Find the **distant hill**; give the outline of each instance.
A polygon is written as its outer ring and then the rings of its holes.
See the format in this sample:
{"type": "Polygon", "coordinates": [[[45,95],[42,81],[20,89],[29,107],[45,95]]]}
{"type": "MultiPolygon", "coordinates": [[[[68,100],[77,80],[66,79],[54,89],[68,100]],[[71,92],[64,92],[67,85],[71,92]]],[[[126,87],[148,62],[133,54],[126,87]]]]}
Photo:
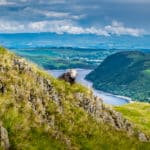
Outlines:
{"type": "Polygon", "coordinates": [[[137,51],[129,51],[125,52],[120,52],[109,56],[101,63],[99,67],[98,67],[85,78],[89,80],[94,82],[93,86],[97,89],[98,89],[115,94],[127,96],[133,98],[133,100],[144,101],[150,102],[150,54],[137,51]]]}
{"type": "Polygon", "coordinates": [[[29,63],[25,60],[9,52],[5,48],[0,48],[0,150],[53,150],[100,150],[98,149],[110,150],[123,149],[121,150],[134,149],[150,149],[149,135],[143,133],[143,129],[136,129],[133,123],[124,118],[122,115],[104,104],[100,99],[95,97],[90,90],[78,84],[71,85],[64,81],[60,81],[52,77],[48,73],[34,65],[29,63]]]}

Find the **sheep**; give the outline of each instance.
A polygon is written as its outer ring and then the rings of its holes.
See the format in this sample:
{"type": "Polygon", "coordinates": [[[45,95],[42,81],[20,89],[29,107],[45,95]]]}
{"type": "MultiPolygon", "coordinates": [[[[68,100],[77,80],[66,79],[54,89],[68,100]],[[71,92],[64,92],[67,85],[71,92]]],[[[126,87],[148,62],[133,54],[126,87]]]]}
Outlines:
{"type": "Polygon", "coordinates": [[[64,73],[60,76],[59,75],[59,79],[64,80],[67,82],[69,82],[71,85],[74,84],[77,76],[77,71],[74,69],[69,69],[68,71],[64,73]]]}

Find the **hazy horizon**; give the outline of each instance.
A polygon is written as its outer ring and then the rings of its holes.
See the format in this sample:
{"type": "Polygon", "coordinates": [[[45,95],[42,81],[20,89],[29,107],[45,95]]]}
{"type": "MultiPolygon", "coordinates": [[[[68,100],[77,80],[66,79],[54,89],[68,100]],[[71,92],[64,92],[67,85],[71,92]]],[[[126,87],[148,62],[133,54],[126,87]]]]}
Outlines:
{"type": "Polygon", "coordinates": [[[118,36],[118,35],[105,36],[101,36],[92,34],[82,34],[78,35],[66,34],[46,33],[13,33],[9,34],[4,33],[6,34],[0,34],[0,45],[9,48],[28,48],[47,47],[65,47],[84,48],[104,49],[112,49],[131,50],[150,49],[150,45],[149,43],[150,39],[149,35],[134,37],[136,36],[122,35],[118,36]]]}

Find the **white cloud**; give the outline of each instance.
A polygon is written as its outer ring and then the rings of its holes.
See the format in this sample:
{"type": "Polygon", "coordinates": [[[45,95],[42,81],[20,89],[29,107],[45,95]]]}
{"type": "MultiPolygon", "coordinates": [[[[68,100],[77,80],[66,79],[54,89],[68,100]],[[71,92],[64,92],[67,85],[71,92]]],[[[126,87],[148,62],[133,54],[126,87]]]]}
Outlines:
{"type": "Polygon", "coordinates": [[[11,5],[16,3],[12,2],[11,2],[7,0],[0,0],[0,5],[11,5]]]}
{"type": "Polygon", "coordinates": [[[24,10],[32,12],[36,14],[40,14],[46,16],[46,17],[55,18],[60,18],[65,17],[65,18],[69,16],[70,14],[68,12],[64,12],[52,11],[41,10],[37,9],[33,9],[29,7],[28,7],[24,10]]]}
{"type": "Polygon", "coordinates": [[[68,33],[71,34],[92,34],[103,35],[108,36],[108,33],[105,31],[101,29],[97,29],[93,27],[88,28],[84,28],[76,25],[72,25],[74,24],[70,21],[66,20],[61,20],[63,21],[50,21],[34,22],[29,24],[29,28],[36,32],[37,31],[41,31],[42,33],[42,31],[46,32],[46,31],[50,32],[54,32],[58,34],[68,33]]]}
{"type": "Polygon", "coordinates": [[[137,29],[126,27],[121,23],[116,21],[113,21],[111,25],[108,25],[101,28],[93,27],[87,27],[85,28],[74,24],[72,21],[68,20],[55,20],[53,21],[46,21],[32,22],[25,24],[21,24],[17,22],[10,22],[0,21],[0,31],[1,33],[5,33],[26,32],[54,32],[58,34],[68,33],[71,34],[93,34],[106,36],[110,36],[111,34],[120,35],[125,35],[138,36],[142,34],[144,34],[144,30],[140,29],[137,29]]]}
{"type": "Polygon", "coordinates": [[[24,9],[26,12],[31,12],[35,14],[38,14],[43,15],[49,18],[60,19],[58,18],[69,19],[78,20],[83,18],[87,15],[82,14],[78,15],[72,14],[68,12],[55,11],[41,10],[37,9],[33,9],[29,7],[28,7],[24,9]]]}
{"type": "Polygon", "coordinates": [[[61,12],[47,11],[41,11],[41,14],[42,12],[45,16],[50,17],[59,18],[64,17],[68,17],[69,15],[69,13],[61,12]]]}
{"type": "Polygon", "coordinates": [[[112,2],[125,3],[150,3],[150,0],[104,0],[107,2],[112,2]]]}
{"type": "Polygon", "coordinates": [[[108,25],[104,27],[105,31],[107,31],[107,33],[119,35],[127,35],[138,36],[143,33],[144,33],[144,30],[142,29],[133,28],[125,27],[122,23],[115,21],[113,21],[111,25],[108,25]]]}
{"type": "Polygon", "coordinates": [[[48,0],[50,1],[39,0],[40,5],[41,4],[46,4],[44,3],[49,4],[65,4],[66,2],[66,0],[48,0]]]}
{"type": "Polygon", "coordinates": [[[20,24],[16,22],[15,22],[1,21],[0,22],[0,32],[3,33],[7,32],[6,33],[8,32],[13,32],[11,33],[15,32],[20,31],[22,32],[25,31],[25,26],[22,24],[20,24]]]}
{"type": "Polygon", "coordinates": [[[78,20],[83,18],[87,15],[84,14],[80,14],[82,15],[70,15],[70,17],[68,18],[78,20]]]}
{"type": "Polygon", "coordinates": [[[141,29],[125,27],[122,23],[115,21],[113,21],[111,25],[108,25],[103,28],[90,27],[85,28],[75,25],[74,26],[72,22],[67,21],[63,20],[65,21],[51,21],[34,22],[29,24],[29,25],[32,30],[39,31],[45,31],[54,32],[62,34],[62,33],[79,34],[94,34],[108,36],[111,34],[120,35],[127,35],[138,36],[144,33],[144,30],[141,29]]]}

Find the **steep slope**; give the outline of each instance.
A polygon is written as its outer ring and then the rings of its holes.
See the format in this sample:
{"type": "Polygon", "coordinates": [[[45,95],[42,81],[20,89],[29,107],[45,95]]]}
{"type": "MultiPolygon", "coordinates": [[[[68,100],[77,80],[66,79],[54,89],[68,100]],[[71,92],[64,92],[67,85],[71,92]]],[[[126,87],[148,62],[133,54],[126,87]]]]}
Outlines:
{"type": "MultiPolygon", "coordinates": [[[[109,107],[104,105],[101,100],[93,96],[89,90],[77,84],[71,86],[63,81],[58,81],[42,70],[38,69],[35,65],[28,63],[23,59],[18,57],[2,48],[0,48],[0,114],[1,128],[5,130],[5,135],[0,137],[1,146],[3,149],[7,149],[16,150],[35,150],[35,149],[39,150],[75,149],[121,149],[139,149],[143,148],[147,149],[150,148],[150,144],[147,142],[141,142],[139,137],[141,132],[134,129],[134,125],[120,115],[109,107]]],[[[143,135],[145,139],[144,141],[148,141],[150,139],[145,135],[143,135]]]]}
{"type": "Polygon", "coordinates": [[[86,78],[94,82],[94,87],[98,89],[116,94],[127,96],[133,98],[133,100],[148,101],[150,101],[150,54],[148,53],[144,53],[136,51],[131,51],[127,52],[120,52],[107,57],[101,64],[99,67],[89,74],[86,78]]]}
{"type": "Polygon", "coordinates": [[[128,104],[121,106],[119,106],[115,107],[115,109],[123,114],[123,116],[133,122],[134,122],[136,128],[141,129],[142,131],[150,136],[150,114],[149,116],[150,112],[150,104],[148,103],[141,103],[138,102],[134,103],[128,104]]]}

